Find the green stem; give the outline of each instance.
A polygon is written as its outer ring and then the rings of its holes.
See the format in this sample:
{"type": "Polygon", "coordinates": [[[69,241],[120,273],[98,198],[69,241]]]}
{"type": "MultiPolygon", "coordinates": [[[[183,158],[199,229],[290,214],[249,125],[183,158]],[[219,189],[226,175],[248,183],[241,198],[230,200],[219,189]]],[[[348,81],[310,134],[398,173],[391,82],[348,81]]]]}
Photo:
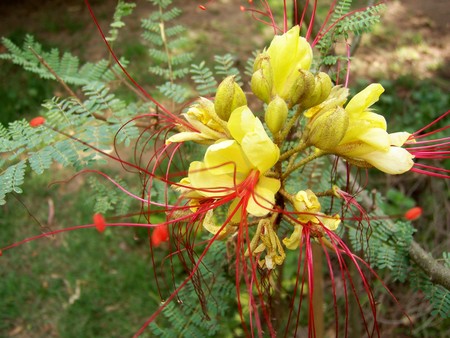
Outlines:
{"type": "Polygon", "coordinates": [[[296,147],[291,149],[280,155],[279,162],[281,162],[293,155],[293,154],[301,152],[305,150],[309,145],[305,144],[307,143],[300,142],[296,147]]]}
{"type": "Polygon", "coordinates": [[[302,113],[303,111],[301,105],[299,105],[296,112],[292,118],[290,119],[286,125],[286,126],[281,132],[280,137],[279,135],[280,145],[285,140],[288,134],[302,113]]]}
{"type": "Polygon", "coordinates": [[[302,167],[308,163],[322,156],[327,154],[327,152],[319,150],[308,156],[303,159],[297,163],[293,165],[288,167],[284,174],[282,175],[281,179],[284,180],[294,171],[302,167]]]}

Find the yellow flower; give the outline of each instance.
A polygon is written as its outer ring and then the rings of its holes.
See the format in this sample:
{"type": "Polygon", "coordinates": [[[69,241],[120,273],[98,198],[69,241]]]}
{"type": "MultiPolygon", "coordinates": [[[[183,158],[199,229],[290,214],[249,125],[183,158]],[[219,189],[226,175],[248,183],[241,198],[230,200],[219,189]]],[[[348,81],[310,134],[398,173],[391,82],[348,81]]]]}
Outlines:
{"type": "Polygon", "coordinates": [[[370,106],[377,102],[384,89],[380,84],[371,84],[351,99],[345,107],[345,116],[343,111],[338,114],[341,119],[336,118],[335,114],[325,112],[329,109],[339,112],[346,94],[342,91],[331,91],[334,96],[320,105],[309,110],[305,114],[310,120],[308,127],[314,133],[307,139],[311,144],[323,150],[342,156],[351,163],[363,167],[373,167],[390,174],[400,174],[409,170],[413,165],[413,156],[408,151],[401,147],[408,139],[411,134],[404,132],[391,134],[387,133],[387,125],[384,117],[371,111],[370,106]],[[328,114],[334,120],[330,122],[339,122],[342,126],[333,125],[324,120],[328,114]],[[319,127],[328,129],[321,132],[319,127]],[[328,135],[334,131],[336,135],[328,135]]]}
{"type": "Polygon", "coordinates": [[[293,250],[297,249],[301,240],[303,226],[323,226],[332,231],[336,230],[340,223],[340,217],[338,214],[330,216],[320,212],[321,206],[317,196],[310,190],[308,189],[303,191],[299,191],[294,197],[292,202],[295,209],[298,213],[298,224],[294,225],[294,230],[291,235],[283,240],[283,243],[288,249],[293,250]]]}
{"type": "MultiPolygon", "coordinates": [[[[197,131],[183,131],[172,136],[166,140],[166,144],[183,142],[188,141],[193,141],[198,143],[202,143],[210,144],[219,139],[225,138],[226,134],[224,129],[218,121],[220,120],[215,112],[214,105],[211,101],[205,98],[200,98],[196,104],[190,107],[186,113],[182,114],[189,123],[197,131]]],[[[180,125],[181,130],[186,128],[180,125]]]]}
{"type": "Polygon", "coordinates": [[[309,93],[314,90],[314,79],[311,73],[307,72],[310,68],[312,60],[312,49],[308,42],[302,37],[300,37],[300,26],[295,26],[283,35],[275,36],[267,50],[257,56],[254,66],[254,73],[252,77],[251,86],[254,93],[267,104],[277,95],[287,102],[289,108],[297,104],[305,91],[309,93]]]}
{"type": "Polygon", "coordinates": [[[310,68],[313,56],[311,47],[305,38],[300,37],[300,27],[297,25],[281,36],[275,36],[266,52],[270,58],[270,62],[272,69],[274,81],[273,83],[275,91],[279,96],[283,97],[285,92],[290,89],[286,87],[294,83],[296,78],[299,77],[299,69],[306,70],[310,68]]]}
{"type": "Polygon", "coordinates": [[[391,174],[400,174],[409,170],[413,165],[413,156],[405,149],[401,147],[411,135],[405,132],[400,133],[388,134],[386,130],[387,126],[384,117],[370,111],[369,107],[377,102],[384,89],[380,84],[371,84],[351,99],[345,108],[349,118],[349,124],[346,132],[342,140],[336,147],[334,151],[335,153],[351,160],[356,160],[355,165],[359,160],[362,166],[369,164],[384,172],[391,174]]]}
{"type": "Polygon", "coordinates": [[[340,222],[340,218],[339,215],[329,216],[320,212],[321,206],[317,196],[310,190],[308,189],[304,191],[299,191],[294,198],[293,203],[296,211],[300,212],[298,219],[301,223],[305,224],[309,222],[316,224],[321,224],[326,227],[330,230],[336,230],[340,222]]]}
{"type": "Polygon", "coordinates": [[[191,163],[188,174],[190,186],[200,195],[204,197],[219,198],[234,195],[235,200],[230,207],[236,207],[241,198],[247,197],[246,211],[256,217],[266,216],[275,203],[275,195],[281,186],[279,180],[263,176],[279,159],[279,150],[266,133],[260,120],[254,116],[248,107],[244,106],[233,111],[228,122],[228,128],[234,139],[220,140],[207,148],[203,161],[196,161],[191,163]]]}

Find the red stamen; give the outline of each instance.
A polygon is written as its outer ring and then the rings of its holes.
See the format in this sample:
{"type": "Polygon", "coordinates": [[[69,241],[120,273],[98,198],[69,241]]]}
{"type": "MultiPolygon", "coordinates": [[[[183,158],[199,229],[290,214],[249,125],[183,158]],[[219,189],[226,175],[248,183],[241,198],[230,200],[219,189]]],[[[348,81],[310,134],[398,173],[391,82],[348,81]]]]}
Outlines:
{"type": "Polygon", "coordinates": [[[418,219],[421,216],[423,211],[421,207],[414,207],[410,209],[404,214],[404,216],[405,218],[411,221],[418,219]]]}
{"type": "Polygon", "coordinates": [[[102,214],[98,213],[97,213],[93,215],[93,222],[97,230],[97,231],[101,233],[105,231],[106,227],[105,219],[104,218],[102,214]]]}
{"type": "Polygon", "coordinates": [[[33,118],[29,123],[29,125],[33,128],[35,128],[45,123],[45,118],[41,116],[40,116],[33,118]]]}
{"type": "Polygon", "coordinates": [[[198,6],[201,10],[205,11],[207,9],[204,5],[200,5],[198,6]]]}
{"type": "Polygon", "coordinates": [[[151,237],[152,245],[156,247],[160,245],[163,242],[167,242],[169,239],[169,232],[166,224],[159,226],[154,229],[152,234],[151,237]]]}

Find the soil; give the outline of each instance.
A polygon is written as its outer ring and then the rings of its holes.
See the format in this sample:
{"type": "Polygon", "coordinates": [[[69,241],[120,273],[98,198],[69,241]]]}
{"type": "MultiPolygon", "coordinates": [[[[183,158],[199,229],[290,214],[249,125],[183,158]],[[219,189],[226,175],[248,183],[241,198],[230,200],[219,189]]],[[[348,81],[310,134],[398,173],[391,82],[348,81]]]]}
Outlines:
{"type": "MultiPolygon", "coordinates": [[[[388,1],[382,24],[375,30],[374,34],[363,36],[362,42],[352,66],[353,77],[388,78],[409,74],[421,78],[440,77],[447,87],[450,79],[450,7],[447,0],[405,0],[401,1],[388,1]]],[[[70,50],[82,59],[93,61],[106,57],[108,53],[82,0],[21,0],[19,6],[16,0],[1,0],[0,5],[0,35],[19,41],[26,32],[35,35],[38,41],[43,41],[48,47],[57,46],[63,50],[70,50]]],[[[239,5],[246,2],[237,0],[220,0],[209,2],[206,12],[197,7],[202,2],[175,0],[176,5],[182,8],[184,13],[179,19],[180,23],[190,28],[189,33],[201,54],[205,54],[204,46],[208,46],[207,51],[208,55],[231,53],[246,59],[254,49],[265,44],[270,37],[270,30],[266,36],[259,26],[252,21],[248,13],[239,12],[239,5]]],[[[150,2],[142,0],[137,0],[137,9],[127,20],[127,32],[121,41],[138,38],[140,19],[145,18],[153,8],[150,2]]],[[[91,4],[103,29],[107,32],[117,0],[90,0],[91,4]]],[[[115,47],[120,51],[120,41],[115,47]]],[[[0,47],[0,52],[4,51],[4,47],[0,47]]]]}

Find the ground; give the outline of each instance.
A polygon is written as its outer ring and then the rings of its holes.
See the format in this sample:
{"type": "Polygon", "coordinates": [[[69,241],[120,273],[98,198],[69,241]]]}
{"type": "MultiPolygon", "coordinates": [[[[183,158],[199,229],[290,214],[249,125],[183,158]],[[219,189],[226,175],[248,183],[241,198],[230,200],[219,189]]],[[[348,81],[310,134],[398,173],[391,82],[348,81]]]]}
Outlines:
{"type": "MultiPolygon", "coordinates": [[[[352,64],[354,77],[363,75],[375,78],[386,77],[390,78],[404,74],[412,74],[421,78],[440,76],[447,87],[450,79],[450,9],[446,0],[406,0],[402,1],[386,1],[387,6],[382,23],[371,36],[365,36],[358,51],[356,61],[352,64]]],[[[83,0],[45,0],[41,1],[25,0],[18,6],[15,0],[3,0],[0,4],[0,36],[15,38],[29,32],[50,46],[59,46],[63,49],[68,49],[87,60],[96,60],[105,56],[106,50],[96,30],[83,0]]],[[[190,28],[190,34],[197,43],[198,47],[208,45],[208,54],[230,52],[245,57],[264,42],[254,22],[249,19],[249,14],[239,11],[239,5],[246,2],[237,0],[221,0],[210,2],[205,12],[198,8],[199,1],[179,1],[174,1],[185,11],[178,21],[190,28]]],[[[102,26],[106,31],[116,2],[115,0],[92,0],[91,4],[102,26]]],[[[138,10],[127,19],[128,31],[135,32],[139,26],[140,19],[147,16],[152,7],[148,1],[138,0],[138,10]]],[[[129,40],[125,39],[124,45],[133,48],[129,40]]],[[[138,35],[133,35],[132,40],[136,39],[138,35]]]]}

